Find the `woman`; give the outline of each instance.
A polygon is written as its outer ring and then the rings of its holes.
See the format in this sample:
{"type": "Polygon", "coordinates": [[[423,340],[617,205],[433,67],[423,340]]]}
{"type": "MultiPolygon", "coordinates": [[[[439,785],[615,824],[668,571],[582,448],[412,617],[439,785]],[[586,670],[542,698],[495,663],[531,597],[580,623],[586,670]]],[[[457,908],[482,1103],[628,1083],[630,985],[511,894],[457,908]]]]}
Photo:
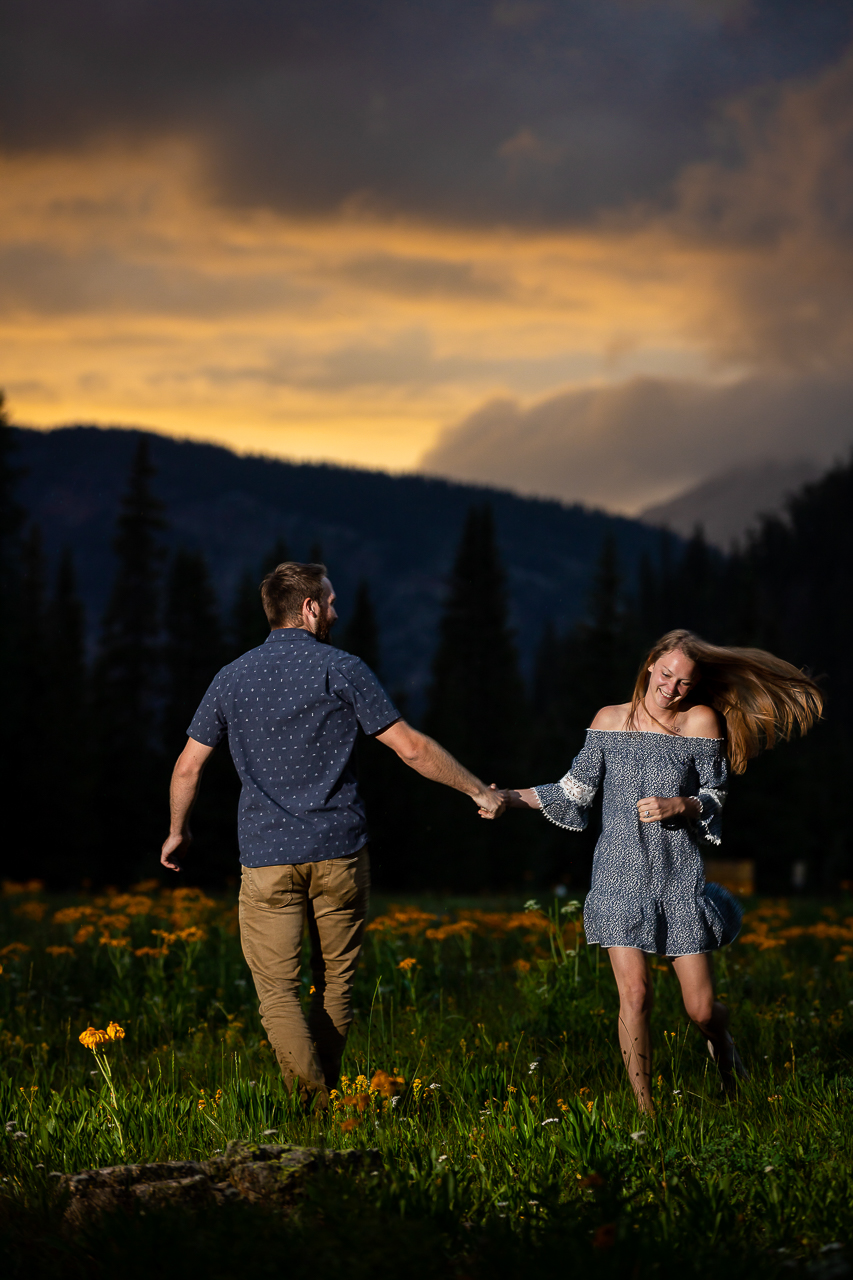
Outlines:
{"type": "Polygon", "coordinates": [[[720,885],[704,883],[702,848],[720,843],[720,820],[729,769],[742,774],[749,759],[797,729],[805,733],[821,716],[823,697],[813,680],[793,666],[761,650],[717,647],[686,630],[675,630],[658,641],[641,666],[631,702],[600,709],[587,732],[585,745],[560,783],[503,792],[508,807],[536,809],[565,830],[584,830],[595,793],[603,781],[602,833],[595,849],[591,888],[583,908],[587,940],[608,950],[620,997],[619,1043],[640,1110],[652,1111],[650,1023],[652,988],[645,954],[670,957],[680,983],[685,1009],[702,1033],[727,1085],[746,1075],[728,1030],[728,1009],[714,997],[711,953],[738,936],[742,912],[732,896],[720,885]]]}

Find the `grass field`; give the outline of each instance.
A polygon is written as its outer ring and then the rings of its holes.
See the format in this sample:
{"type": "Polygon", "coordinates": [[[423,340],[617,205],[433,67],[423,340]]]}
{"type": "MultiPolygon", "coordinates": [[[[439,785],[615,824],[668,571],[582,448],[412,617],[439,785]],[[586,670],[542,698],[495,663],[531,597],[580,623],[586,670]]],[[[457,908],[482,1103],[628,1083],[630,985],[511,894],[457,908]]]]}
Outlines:
{"type": "Polygon", "coordinates": [[[341,1091],[330,1114],[305,1117],[290,1106],[258,1018],[253,989],[240,952],[234,900],[149,884],[99,897],[48,899],[37,886],[5,886],[0,943],[0,1044],[3,1054],[0,1261],[6,1276],[142,1274],[276,1275],[480,1277],[564,1272],[608,1277],[846,1275],[853,1207],[853,902],[750,902],[743,937],[717,960],[718,988],[735,1010],[733,1029],[753,1079],[731,1100],[724,1096],[700,1038],[685,1022],[670,966],[654,962],[657,1117],[638,1118],[615,1049],[615,988],[605,956],[585,945],[574,905],[419,901],[401,907],[377,901],[363,957],[341,1091]],[[243,1204],[201,1215],[167,1210],[111,1217],[72,1237],[61,1230],[63,1206],[53,1174],[109,1164],[208,1156],[232,1139],[380,1149],[383,1173],[327,1177],[286,1218],[243,1204]],[[114,1022],[126,1033],[91,1050],[80,1043],[80,1032],[114,1022]],[[406,1082],[394,1101],[369,1086],[379,1070],[406,1082]]]}

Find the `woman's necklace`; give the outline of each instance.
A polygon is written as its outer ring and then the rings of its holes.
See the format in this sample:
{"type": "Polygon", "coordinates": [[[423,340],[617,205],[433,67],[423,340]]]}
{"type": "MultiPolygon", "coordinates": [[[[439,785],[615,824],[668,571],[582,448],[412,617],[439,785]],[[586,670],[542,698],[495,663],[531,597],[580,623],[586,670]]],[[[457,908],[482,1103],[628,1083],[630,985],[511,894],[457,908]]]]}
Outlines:
{"type": "Polygon", "coordinates": [[[674,736],[680,736],[681,730],[674,717],[673,726],[668,726],[659,720],[649,711],[644,701],[643,703],[643,709],[650,720],[661,728],[665,732],[674,736]]]}

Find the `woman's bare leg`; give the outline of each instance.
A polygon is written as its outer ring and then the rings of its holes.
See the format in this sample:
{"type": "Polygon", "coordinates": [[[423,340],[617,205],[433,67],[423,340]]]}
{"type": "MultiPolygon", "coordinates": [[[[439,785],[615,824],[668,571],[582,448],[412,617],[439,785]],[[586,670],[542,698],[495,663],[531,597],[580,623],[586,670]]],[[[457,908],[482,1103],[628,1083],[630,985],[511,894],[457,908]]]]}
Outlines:
{"type": "Polygon", "coordinates": [[[650,1022],[653,994],[645,953],[636,948],[612,947],[608,952],[619,992],[620,1004],[618,1033],[620,1046],[631,1085],[635,1092],[639,1110],[651,1113],[653,1109],[651,1090],[651,1053],[650,1022]]]}
{"type": "Polygon", "coordinates": [[[728,1030],[729,1015],[727,1007],[714,997],[713,974],[711,955],[706,954],[673,957],[672,964],[680,983],[686,1012],[709,1043],[713,1056],[725,1078],[734,1075],[746,1076],[735,1050],[733,1042],[728,1030]]]}

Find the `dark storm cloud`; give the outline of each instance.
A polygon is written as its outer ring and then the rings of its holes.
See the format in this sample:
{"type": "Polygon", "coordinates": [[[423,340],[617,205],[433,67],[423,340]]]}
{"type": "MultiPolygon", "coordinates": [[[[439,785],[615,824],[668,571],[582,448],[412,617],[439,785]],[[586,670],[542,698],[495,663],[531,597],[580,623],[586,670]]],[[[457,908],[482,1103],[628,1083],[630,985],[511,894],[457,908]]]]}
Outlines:
{"type": "Polygon", "coordinates": [[[850,5],[834,0],[753,0],[747,3],[710,3],[694,0],[408,0],[218,0],[7,0],[0,82],[4,146],[15,149],[68,147],[107,134],[189,134],[205,142],[223,199],[304,212],[334,211],[343,205],[461,220],[556,221],[588,216],[599,208],[661,193],[683,163],[706,154],[715,102],[754,84],[814,71],[838,56],[850,35],[850,5]]]}

